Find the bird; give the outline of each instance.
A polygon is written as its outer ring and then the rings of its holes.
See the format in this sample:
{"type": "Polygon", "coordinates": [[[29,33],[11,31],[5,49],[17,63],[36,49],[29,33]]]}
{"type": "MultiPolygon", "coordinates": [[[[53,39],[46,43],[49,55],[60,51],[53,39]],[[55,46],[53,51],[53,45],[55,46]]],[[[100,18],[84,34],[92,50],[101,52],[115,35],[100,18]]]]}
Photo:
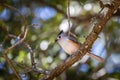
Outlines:
{"type": "MultiPolygon", "coordinates": [[[[55,42],[57,42],[68,55],[72,55],[73,54],[79,50],[82,44],[79,42],[73,37],[69,35],[68,35],[64,32],[62,31],[64,30],[60,31],[60,32],[55,40],[55,42]]],[[[95,59],[99,61],[99,62],[103,62],[104,60],[104,59],[90,52],[87,52],[86,55],[90,56],[90,57],[95,59]]]]}

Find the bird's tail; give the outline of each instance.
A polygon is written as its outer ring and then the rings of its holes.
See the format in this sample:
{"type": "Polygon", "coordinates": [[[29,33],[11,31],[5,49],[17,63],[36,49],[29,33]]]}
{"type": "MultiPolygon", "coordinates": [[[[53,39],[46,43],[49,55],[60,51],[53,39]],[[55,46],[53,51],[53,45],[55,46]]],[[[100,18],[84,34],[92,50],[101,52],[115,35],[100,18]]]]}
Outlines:
{"type": "Polygon", "coordinates": [[[103,62],[104,60],[104,59],[96,55],[89,52],[87,52],[87,55],[91,56],[90,57],[95,59],[99,61],[99,62],[103,62]]]}

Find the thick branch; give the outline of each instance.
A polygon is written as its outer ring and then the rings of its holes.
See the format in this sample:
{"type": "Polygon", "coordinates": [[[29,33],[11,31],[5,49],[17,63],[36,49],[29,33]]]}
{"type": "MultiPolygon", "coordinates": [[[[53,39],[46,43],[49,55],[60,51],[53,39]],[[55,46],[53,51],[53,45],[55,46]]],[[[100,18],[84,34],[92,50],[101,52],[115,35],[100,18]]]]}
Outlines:
{"type": "Polygon", "coordinates": [[[94,42],[97,38],[99,34],[107,22],[111,17],[113,14],[115,10],[117,10],[120,5],[120,1],[119,0],[115,0],[114,3],[115,1],[114,6],[110,7],[107,13],[106,12],[106,16],[105,14],[101,19],[99,23],[95,24],[95,25],[92,31],[86,39],[86,40],[81,49],[79,50],[81,51],[76,52],[71,58],[62,64],[57,67],[53,70],[51,72],[47,77],[45,80],[51,80],[55,77],[59,76],[59,75],[73,64],[84,56],[87,51],[89,51],[94,42]]]}

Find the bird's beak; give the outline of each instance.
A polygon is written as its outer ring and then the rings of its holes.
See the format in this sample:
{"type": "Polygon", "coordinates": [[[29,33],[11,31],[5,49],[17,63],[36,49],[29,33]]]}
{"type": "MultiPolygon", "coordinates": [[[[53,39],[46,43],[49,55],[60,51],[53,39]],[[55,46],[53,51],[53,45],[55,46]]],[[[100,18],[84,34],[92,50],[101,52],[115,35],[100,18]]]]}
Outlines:
{"type": "Polygon", "coordinates": [[[59,39],[58,36],[55,40],[56,43],[59,39]]]}
{"type": "Polygon", "coordinates": [[[56,42],[59,40],[56,38],[55,41],[56,42]]]}

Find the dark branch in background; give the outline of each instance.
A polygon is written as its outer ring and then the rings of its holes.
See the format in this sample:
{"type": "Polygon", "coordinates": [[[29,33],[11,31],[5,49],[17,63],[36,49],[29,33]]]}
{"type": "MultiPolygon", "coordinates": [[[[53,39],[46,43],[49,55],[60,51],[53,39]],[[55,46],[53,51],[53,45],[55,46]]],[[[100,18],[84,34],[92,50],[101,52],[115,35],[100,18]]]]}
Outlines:
{"type": "MultiPolygon", "coordinates": [[[[38,70],[36,66],[36,64],[34,58],[34,53],[30,45],[24,41],[22,43],[26,46],[30,53],[31,60],[31,64],[32,68],[30,67],[27,67],[27,71],[26,74],[27,72],[31,72],[31,71],[36,73],[39,74],[46,74],[44,75],[49,74],[49,72],[41,69],[42,70],[38,70]],[[29,71],[28,69],[29,68],[29,71]]],[[[11,38],[13,38],[17,39],[19,37],[11,34],[7,35],[11,38]]],[[[27,26],[31,27],[34,26],[38,26],[38,24],[32,24],[27,26]]],[[[22,68],[25,69],[26,71],[26,68],[22,68]]],[[[19,42],[19,41],[18,40],[18,42],[19,42]]],[[[14,62],[14,61],[13,60],[13,62],[14,62]]],[[[16,64],[17,64],[17,63],[16,62],[16,64]]]]}
{"type": "MultiPolygon", "coordinates": [[[[44,0],[42,0],[40,1],[42,5],[47,5],[54,8],[55,10],[56,8],[56,11],[60,13],[66,18],[68,17],[68,16],[64,10],[59,8],[55,5],[44,0]]],[[[69,16],[70,18],[71,19],[77,22],[84,22],[90,20],[93,16],[94,18],[94,15],[90,15],[88,16],[87,16],[84,18],[75,17],[69,16]]],[[[68,4],[69,4],[69,3],[68,2],[68,4]]]]}
{"type": "Polygon", "coordinates": [[[7,53],[4,53],[4,57],[7,61],[9,65],[13,71],[15,75],[16,75],[19,80],[22,80],[19,74],[15,68],[12,62],[8,57],[7,53]]]}
{"type": "MultiPolygon", "coordinates": [[[[64,17],[68,18],[67,17],[67,16],[66,12],[62,9],[59,8],[55,5],[44,0],[42,0],[40,1],[42,5],[47,5],[54,8],[55,10],[56,8],[56,11],[64,15],[64,17]]],[[[90,19],[94,17],[95,15],[96,17],[96,14],[92,14],[94,15],[90,14],[87,16],[86,16],[83,18],[76,16],[78,17],[74,17],[70,16],[70,19],[76,21],[78,23],[90,21],[90,19]]],[[[116,16],[120,16],[120,9],[118,9],[118,11],[113,15],[116,16]]],[[[97,14],[97,16],[98,15],[100,14],[97,14]]]]}
{"type": "Polygon", "coordinates": [[[23,23],[25,27],[25,29],[23,33],[23,38],[22,38],[17,42],[8,48],[3,50],[4,56],[4,57],[13,71],[15,75],[16,75],[19,80],[22,80],[19,74],[15,68],[12,62],[9,58],[8,55],[7,55],[10,50],[14,48],[25,40],[26,37],[28,32],[28,27],[26,27],[27,23],[26,19],[25,18],[19,11],[19,10],[14,7],[11,6],[5,3],[2,4],[2,5],[8,8],[9,8],[14,11],[18,12],[19,14],[22,18],[24,22],[23,23]]]}
{"type": "Polygon", "coordinates": [[[13,45],[6,49],[5,52],[6,53],[10,50],[12,49],[24,41],[26,37],[28,32],[28,28],[26,28],[24,32],[24,34],[23,38],[20,39],[22,40],[20,40],[13,45]]]}
{"type": "MultiPolygon", "coordinates": [[[[56,9],[58,12],[60,12],[61,14],[64,14],[67,17],[67,14],[63,10],[58,8],[56,5],[53,4],[48,2],[48,1],[45,0],[41,0],[40,3],[42,3],[42,5],[47,5],[56,9]]],[[[39,1],[38,1],[39,2],[39,1]]]]}
{"type": "Polygon", "coordinates": [[[31,64],[33,68],[36,68],[36,64],[34,60],[34,53],[32,49],[29,44],[24,42],[25,46],[29,49],[31,60],[31,64]]]}
{"type": "Polygon", "coordinates": [[[49,74],[49,72],[41,69],[42,70],[38,70],[36,66],[36,64],[34,60],[34,53],[32,49],[28,43],[24,42],[24,44],[29,50],[31,59],[31,63],[32,67],[31,71],[36,72],[38,74],[45,74],[45,75],[49,74]]]}
{"type": "Polygon", "coordinates": [[[2,52],[4,52],[4,57],[10,66],[14,73],[17,77],[19,80],[21,80],[21,78],[19,74],[15,68],[13,64],[10,59],[9,59],[7,55],[9,51],[24,41],[26,37],[28,31],[27,27],[25,31],[24,33],[25,33],[23,38],[19,41],[10,47],[6,49],[2,52]]]}
{"type": "MultiPolygon", "coordinates": [[[[34,53],[30,45],[24,41],[23,42],[23,43],[28,49],[30,53],[31,60],[31,64],[33,68],[37,68],[36,67],[34,59],[34,53]]],[[[17,39],[19,36],[14,36],[16,35],[9,34],[8,36],[11,38],[17,39]]],[[[19,41],[18,40],[18,42],[19,42],[19,41]]]]}
{"type": "MultiPolygon", "coordinates": [[[[45,74],[45,75],[49,74],[49,72],[44,70],[38,70],[36,66],[36,64],[34,58],[34,53],[31,47],[28,43],[24,42],[24,45],[29,49],[31,60],[32,70],[30,71],[36,72],[38,74],[45,74]]],[[[29,25],[29,27],[36,26],[38,26],[38,24],[33,24],[29,25]]]]}
{"type": "Polygon", "coordinates": [[[11,9],[12,10],[16,11],[21,17],[23,19],[23,23],[25,27],[27,24],[27,20],[25,18],[18,9],[5,3],[2,5],[4,6],[11,9]]]}
{"type": "Polygon", "coordinates": [[[49,75],[44,79],[47,80],[54,80],[52,79],[58,76],[73,64],[84,56],[86,52],[88,52],[92,46],[94,42],[97,38],[99,34],[100,33],[107,22],[112,16],[116,10],[117,10],[120,5],[120,1],[118,0],[114,0],[114,5],[110,7],[109,8],[107,13],[106,11],[106,15],[103,15],[100,21],[101,22],[96,23],[94,26],[93,30],[92,31],[86,39],[86,40],[83,45],[82,48],[81,47],[79,51],[78,51],[73,55],[72,56],[72,57],[62,64],[58,66],[54,69],[51,71],[50,75],[49,75]]]}
{"type": "Polygon", "coordinates": [[[16,47],[16,46],[24,41],[28,32],[28,25],[26,28],[27,22],[27,21],[23,15],[21,14],[19,10],[12,6],[5,3],[4,2],[3,6],[10,8],[10,9],[15,11],[18,12],[21,17],[22,17],[24,26],[26,27],[23,33],[24,35],[22,39],[7,49],[6,51],[8,51],[13,48],[16,47]]]}

